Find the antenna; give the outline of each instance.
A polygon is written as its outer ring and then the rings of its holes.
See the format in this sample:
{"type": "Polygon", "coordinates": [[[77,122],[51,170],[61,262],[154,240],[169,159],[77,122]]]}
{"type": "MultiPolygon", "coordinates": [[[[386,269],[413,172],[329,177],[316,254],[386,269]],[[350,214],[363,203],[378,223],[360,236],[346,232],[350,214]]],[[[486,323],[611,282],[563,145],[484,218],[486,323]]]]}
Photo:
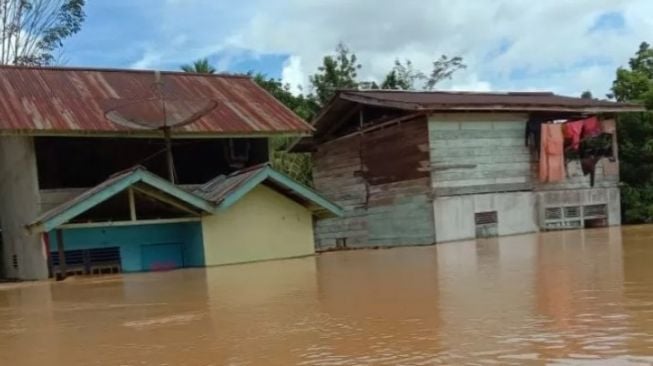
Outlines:
{"type": "Polygon", "coordinates": [[[160,71],[154,71],[154,80],[152,84],[152,90],[154,95],[143,99],[121,100],[118,106],[105,110],[105,117],[115,124],[132,129],[144,129],[161,130],[165,144],[165,148],[169,180],[173,183],[176,182],[172,144],[172,132],[173,128],[192,124],[215,109],[218,105],[217,101],[210,99],[189,99],[174,97],[176,93],[172,92],[171,85],[167,85],[160,71]]]}

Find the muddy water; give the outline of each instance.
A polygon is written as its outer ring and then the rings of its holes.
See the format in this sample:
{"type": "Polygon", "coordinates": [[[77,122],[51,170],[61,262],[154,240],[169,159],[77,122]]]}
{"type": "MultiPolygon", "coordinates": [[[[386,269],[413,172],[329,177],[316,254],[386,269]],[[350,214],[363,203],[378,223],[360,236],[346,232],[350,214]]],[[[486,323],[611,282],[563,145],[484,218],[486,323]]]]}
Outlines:
{"type": "Polygon", "coordinates": [[[552,364],[647,365],[653,363],[653,226],[619,229],[561,232],[414,248],[330,253],[311,258],[215,268],[68,280],[62,283],[38,283],[0,286],[0,365],[331,365],[552,364]]]}

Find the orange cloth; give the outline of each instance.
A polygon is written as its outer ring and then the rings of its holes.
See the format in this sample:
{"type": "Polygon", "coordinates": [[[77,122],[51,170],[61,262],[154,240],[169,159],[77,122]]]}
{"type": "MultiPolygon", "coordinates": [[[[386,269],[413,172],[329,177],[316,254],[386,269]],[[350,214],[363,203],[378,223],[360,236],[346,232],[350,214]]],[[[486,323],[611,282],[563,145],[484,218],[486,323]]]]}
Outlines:
{"type": "Polygon", "coordinates": [[[564,140],[561,124],[542,124],[541,129],[541,147],[539,169],[539,177],[541,182],[558,182],[564,180],[565,176],[564,155],[564,140]]]}

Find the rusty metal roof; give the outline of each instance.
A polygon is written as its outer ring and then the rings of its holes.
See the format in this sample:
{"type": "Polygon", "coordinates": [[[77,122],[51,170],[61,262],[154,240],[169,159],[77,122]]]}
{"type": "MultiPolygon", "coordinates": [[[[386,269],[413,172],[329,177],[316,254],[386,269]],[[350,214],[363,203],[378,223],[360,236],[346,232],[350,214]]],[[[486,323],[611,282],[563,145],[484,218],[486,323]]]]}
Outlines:
{"type": "MultiPolygon", "coordinates": [[[[154,71],[105,69],[0,66],[0,134],[63,135],[93,134],[113,136],[134,135],[155,135],[159,132],[120,125],[110,121],[104,116],[107,110],[130,101],[141,101],[156,97],[156,89],[152,87],[155,80],[154,71]]],[[[167,94],[185,103],[195,100],[215,100],[218,106],[195,122],[174,129],[174,137],[235,135],[311,134],[312,127],[288,109],[255,83],[251,78],[244,76],[174,72],[161,72],[167,94]]]]}
{"type": "Polygon", "coordinates": [[[446,111],[451,110],[472,110],[495,111],[499,110],[522,111],[589,112],[607,112],[644,111],[643,107],[637,104],[621,103],[610,101],[580,98],[558,95],[551,92],[488,92],[422,91],[371,90],[367,91],[340,91],[338,98],[364,104],[391,107],[408,110],[446,111]]]}
{"type": "Polygon", "coordinates": [[[315,214],[319,216],[341,216],[343,212],[342,208],[331,202],[319,193],[308,187],[304,186],[272,168],[269,164],[265,163],[246,168],[226,176],[220,176],[195,189],[192,193],[201,198],[215,204],[219,210],[225,210],[233,205],[256,186],[263,184],[304,205],[315,214]]]}

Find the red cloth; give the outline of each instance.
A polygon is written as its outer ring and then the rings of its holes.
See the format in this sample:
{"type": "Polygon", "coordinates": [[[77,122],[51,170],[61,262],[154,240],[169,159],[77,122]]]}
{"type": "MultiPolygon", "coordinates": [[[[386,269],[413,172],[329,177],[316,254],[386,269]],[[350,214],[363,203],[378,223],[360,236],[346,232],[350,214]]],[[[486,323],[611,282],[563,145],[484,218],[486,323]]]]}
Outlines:
{"type": "Polygon", "coordinates": [[[594,137],[602,133],[602,127],[597,117],[591,117],[580,121],[584,122],[583,123],[583,127],[582,138],[594,137]]]}
{"type": "Polygon", "coordinates": [[[578,121],[574,121],[565,123],[562,127],[563,131],[564,138],[571,141],[571,147],[574,151],[578,151],[580,147],[580,142],[584,124],[583,119],[578,121]]]}
{"type": "Polygon", "coordinates": [[[565,176],[564,153],[564,140],[561,124],[542,124],[541,129],[541,148],[539,168],[539,177],[541,182],[558,182],[564,180],[565,176]]]}

